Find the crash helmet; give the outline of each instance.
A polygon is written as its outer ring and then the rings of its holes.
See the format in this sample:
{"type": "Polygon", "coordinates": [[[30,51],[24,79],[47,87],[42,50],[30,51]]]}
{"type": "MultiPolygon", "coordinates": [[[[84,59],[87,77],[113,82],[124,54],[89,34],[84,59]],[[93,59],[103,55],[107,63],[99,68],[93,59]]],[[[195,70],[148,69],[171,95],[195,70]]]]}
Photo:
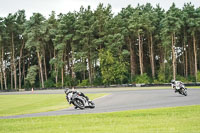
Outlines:
{"type": "Polygon", "coordinates": [[[68,88],[66,88],[64,92],[65,92],[66,95],[70,90],[69,88],[68,88]]]}
{"type": "Polygon", "coordinates": [[[175,82],[175,80],[171,80],[171,83],[174,84],[175,82]]]}

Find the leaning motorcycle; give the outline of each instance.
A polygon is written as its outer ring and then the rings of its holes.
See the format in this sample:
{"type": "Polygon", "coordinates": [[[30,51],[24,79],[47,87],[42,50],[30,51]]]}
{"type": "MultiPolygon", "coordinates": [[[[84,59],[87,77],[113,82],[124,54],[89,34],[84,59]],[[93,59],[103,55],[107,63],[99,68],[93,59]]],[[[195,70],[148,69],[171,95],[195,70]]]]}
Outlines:
{"type": "Polygon", "coordinates": [[[179,83],[178,82],[175,86],[175,92],[179,92],[179,94],[186,96],[187,96],[187,88],[185,88],[185,86],[183,84],[179,83]]]}
{"type": "Polygon", "coordinates": [[[66,97],[67,100],[69,104],[73,104],[75,108],[76,109],[80,108],[78,109],[92,108],[90,109],[95,108],[95,104],[90,100],[86,97],[81,95],[81,93],[79,93],[76,91],[65,91],[66,97]]]}

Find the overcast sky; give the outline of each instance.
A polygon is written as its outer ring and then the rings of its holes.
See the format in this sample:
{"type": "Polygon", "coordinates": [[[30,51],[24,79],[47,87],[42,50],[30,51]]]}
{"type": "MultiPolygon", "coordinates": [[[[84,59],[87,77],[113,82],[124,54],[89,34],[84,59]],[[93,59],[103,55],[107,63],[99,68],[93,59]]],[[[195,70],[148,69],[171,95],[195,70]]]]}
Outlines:
{"type": "Polygon", "coordinates": [[[89,6],[90,5],[92,9],[96,9],[97,5],[100,3],[104,3],[104,5],[111,4],[113,13],[117,14],[121,9],[127,7],[129,4],[133,6],[131,7],[136,7],[139,2],[140,5],[148,3],[151,3],[155,8],[156,4],[160,4],[160,6],[166,10],[168,10],[172,3],[174,2],[178,8],[182,8],[185,2],[186,3],[192,2],[192,3],[196,8],[200,6],[200,0],[0,0],[0,17],[5,17],[10,13],[14,13],[18,11],[18,10],[25,9],[27,18],[29,18],[34,12],[38,12],[42,14],[46,17],[48,17],[52,10],[56,12],[56,14],[63,13],[68,13],[69,11],[73,12],[74,11],[79,11],[81,5],[85,7],[89,6]]]}

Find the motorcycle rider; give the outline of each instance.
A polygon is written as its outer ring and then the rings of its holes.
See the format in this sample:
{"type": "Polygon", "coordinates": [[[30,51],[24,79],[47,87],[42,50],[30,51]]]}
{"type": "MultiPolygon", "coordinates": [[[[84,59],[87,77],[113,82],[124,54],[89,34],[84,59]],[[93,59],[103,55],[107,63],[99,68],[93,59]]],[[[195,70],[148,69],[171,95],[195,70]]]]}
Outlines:
{"type": "Polygon", "coordinates": [[[176,85],[179,85],[181,87],[183,84],[183,82],[179,81],[171,80],[171,85],[173,90],[174,88],[175,92],[175,93],[179,91],[176,89],[176,85]]]}
{"type": "MultiPolygon", "coordinates": [[[[84,95],[85,94],[81,92],[76,90],[75,90],[73,87],[71,91],[69,88],[66,88],[65,90],[65,94],[72,93],[73,94],[77,93],[79,95],[85,97],[89,102],[89,98],[88,97],[84,95]]],[[[68,100],[71,105],[71,103],[70,98],[69,100],[66,94],[66,97],[68,100]]]]}

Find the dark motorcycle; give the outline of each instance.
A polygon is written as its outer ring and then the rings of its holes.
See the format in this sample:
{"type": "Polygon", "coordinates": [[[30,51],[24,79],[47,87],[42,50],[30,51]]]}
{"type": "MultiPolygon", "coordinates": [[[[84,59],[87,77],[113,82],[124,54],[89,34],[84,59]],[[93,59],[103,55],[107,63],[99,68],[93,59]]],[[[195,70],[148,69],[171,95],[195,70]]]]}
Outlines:
{"type": "Polygon", "coordinates": [[[81,109],[90,108],[92,108],[90,109],[95,108],[95,104],[86,96],[81,92],[77,91],[71,91],[68,89],[65,90],[65,91],[67,102],[68,100],[69,104],[73,104],[75,107],[75,109],[79,109],[77,108],[81,109]]]}

